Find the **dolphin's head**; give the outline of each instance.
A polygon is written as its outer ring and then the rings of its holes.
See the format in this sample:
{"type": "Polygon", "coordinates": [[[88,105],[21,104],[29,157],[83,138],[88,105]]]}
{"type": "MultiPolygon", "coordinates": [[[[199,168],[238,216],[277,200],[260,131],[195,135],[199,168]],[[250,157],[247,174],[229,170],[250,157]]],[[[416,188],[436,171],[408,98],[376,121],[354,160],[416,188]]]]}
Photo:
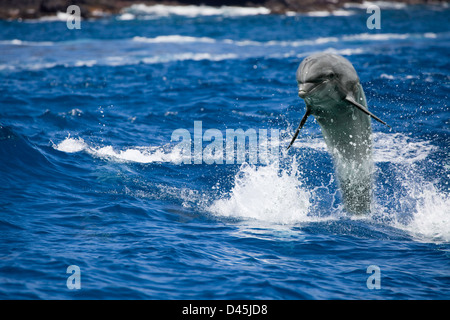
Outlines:
{"type": "Polygon", "coordinates": [[[321,102],[325,102],[331,100],[342,100],[348,93],[352,91],[355,85],[359,83],[359,79],[355,70],[351,63],[346,59],[339,55],[327,53],[318,53],[307,57],[302,61],[297,70],[296,76],[299,90],[298,93],[300,97],[304,99],[308,104],[313,106],[321,102]]]}
{"type": "Polygon", "coordinates": [[[288,147],[288,150],[294,142],[310,114],[317,115],[322,112],[328,113],[336,104],[341,102],[354,107],[376,120],[386,125],[387,124],[368,110],[366,106],[362,105],[356,101],[353,93],[356,87],[359,83],[359,78],[353,66],[348,60],[341,56],[335,54],[325,53],[318,53],[309,56],[302,61],[297,69],[296,76],[299,90],[298,95],[306,101],[306,111],[288,147]]]}

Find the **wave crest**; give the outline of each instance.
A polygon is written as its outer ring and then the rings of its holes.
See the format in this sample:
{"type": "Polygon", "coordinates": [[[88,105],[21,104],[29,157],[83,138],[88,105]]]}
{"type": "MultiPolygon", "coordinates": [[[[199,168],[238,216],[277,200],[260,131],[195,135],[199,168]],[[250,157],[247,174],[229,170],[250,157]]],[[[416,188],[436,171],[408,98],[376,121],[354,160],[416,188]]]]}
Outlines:
{"type": "Polygon", "coordinates": [[[222,16],[235,17],[244,16],[263,15],[270,14],[271,11],[267,8],[263,7],[246,7],[228,6],[214,7],[203,5],[198,6],[194,5],[179,6],[157,5],[134,4],[134,5],[124,9],[122,14],[117,18],[120,20],[130,20],[141,17],[142,18],[155,18],[172,16],[172,15],[192,18],[204,16],[222,16]]]}

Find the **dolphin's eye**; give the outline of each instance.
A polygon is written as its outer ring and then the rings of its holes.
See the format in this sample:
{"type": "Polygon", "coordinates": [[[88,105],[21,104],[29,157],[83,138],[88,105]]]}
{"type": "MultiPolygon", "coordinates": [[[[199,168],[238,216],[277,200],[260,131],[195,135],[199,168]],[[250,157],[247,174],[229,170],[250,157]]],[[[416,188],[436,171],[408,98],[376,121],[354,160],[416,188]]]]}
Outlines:
{"type": "Polygon", "coordinates": [[[330,79],[334,79],[335,78],[335,74],[334,73],[330,73],[329,75],[328,73],[328,78],[330,79]]]}
{"type": "Polygon", "coordinates": [[[308,79],[307,83],[319,83],[323,82],[323,78],[321,77],[316,77],[318,78],[308,79]]]}

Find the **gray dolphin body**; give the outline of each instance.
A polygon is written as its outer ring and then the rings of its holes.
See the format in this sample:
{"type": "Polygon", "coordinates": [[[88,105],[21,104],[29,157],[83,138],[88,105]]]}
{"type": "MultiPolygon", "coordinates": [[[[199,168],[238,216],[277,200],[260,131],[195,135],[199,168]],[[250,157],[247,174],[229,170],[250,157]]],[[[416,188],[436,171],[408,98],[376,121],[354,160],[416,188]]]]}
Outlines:
{"type": "Polygon", "coordinates": [[[292,145],[309,115],[313,115],[316,119],[320,126],[328,149],[333,157],[338,183],[342,192],[345,209],[350,213],[363,214],[370,211],[372,196],[372,175],[373,170],[371,128],[370,116],[384,124],[384,122],[368,111],[366,98],[355,69],[349,61],[341,56],[327,53],[318,53],[305,58],[301,63],[296,74],[299,89],[298,95],[305,100],[306,112],[288,148],[292,145]]]}

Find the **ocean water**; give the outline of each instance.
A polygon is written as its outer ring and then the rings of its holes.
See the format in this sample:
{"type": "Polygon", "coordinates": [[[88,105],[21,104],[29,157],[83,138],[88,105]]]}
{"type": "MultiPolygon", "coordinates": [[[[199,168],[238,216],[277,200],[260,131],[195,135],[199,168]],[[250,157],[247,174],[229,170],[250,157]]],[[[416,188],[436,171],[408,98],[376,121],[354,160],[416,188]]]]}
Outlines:
{"type": "Polygon", "coordinates": [[[68,30],[64,14],[34,21],[0,21],[0,299],[450,299],[450,139],[449,130],[450,30],[448,6],[410,6],[381,3],[381,29],[368,29],[365,6],[348,6],[333,13],[271,15],[266,8],[155,7],[133,6],[119,15],[96,20],[81,20],[81,29],[68,30]],[[318,51],[339,53],[351,61],[357,70],[371,110],[392,128],[373,122],[374,196],[371,213],[359,218],[345,213],[330,158],[317,123],[310,118],[289,153],[286,148],[306,108],[297,95],[295,72],[303,57],[318,51]],[[249,140],[242,159],[225,147],[230,129],[257,133],[257,160],[249,140]],[[186,135],[189,148],[183,148],[178,132],[186,135]]]}

